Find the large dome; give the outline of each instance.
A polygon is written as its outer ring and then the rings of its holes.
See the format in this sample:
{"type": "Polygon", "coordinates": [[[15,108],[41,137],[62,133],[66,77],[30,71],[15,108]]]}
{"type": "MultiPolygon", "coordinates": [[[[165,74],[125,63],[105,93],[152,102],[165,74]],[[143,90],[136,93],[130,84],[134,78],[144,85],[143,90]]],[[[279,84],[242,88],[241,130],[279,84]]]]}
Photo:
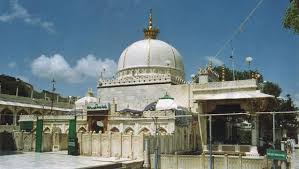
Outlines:
{"type": "Polygon", "coordinates": [[[126,48],[122,53],[119,59],[118,63],[117,80],[124,79],[130,82],[136,82],[140,83],[143,81],[144,83],[148,82],[152,83],[157,81],[165,83],[167,81],[175,84],[184,83],[184,67],[180,53],[172,46],[165,42],[156,39],[156,38],[160,30],[152,26],[152,15],[150,12],[148,27],[143,30],[145,39],[135,42],[126,48]]]}
{"type": "Polygon", "coordinates": [[[168,68],[175,69],[179,71],[184,72],[184,67],[180,53],[172,46],[167,43],[160,40],[154,39],[145,39],[136,42],[127,47],[122,53],[119,59],[118,66],[118,71],[119,71],[130,68],[145,67],[153,67],[168,68]]]}

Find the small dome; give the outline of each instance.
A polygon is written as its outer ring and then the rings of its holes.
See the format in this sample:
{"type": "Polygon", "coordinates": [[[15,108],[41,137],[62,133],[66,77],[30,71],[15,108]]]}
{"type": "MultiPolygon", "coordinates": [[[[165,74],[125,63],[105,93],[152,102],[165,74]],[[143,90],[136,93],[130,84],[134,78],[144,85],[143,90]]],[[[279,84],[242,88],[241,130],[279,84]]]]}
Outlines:
{"type": "Polygon", "coordinates": [[[76,109],[83,109],[84,107],[85,106],[90,103],[97,103],[98,101],[99,100],[95,97],[93,97],[92,89],[89,89],[85,97],[81,98],[75,102],[76,109]]]}
{"type": "Polygon", "coordinates": [[[174,100],[174,98],[170,97],[167,93],[165,96],[159,99],[156,105],[156,110],[164,110],[177,109],[178,107],[178,106],[174,100]]]}

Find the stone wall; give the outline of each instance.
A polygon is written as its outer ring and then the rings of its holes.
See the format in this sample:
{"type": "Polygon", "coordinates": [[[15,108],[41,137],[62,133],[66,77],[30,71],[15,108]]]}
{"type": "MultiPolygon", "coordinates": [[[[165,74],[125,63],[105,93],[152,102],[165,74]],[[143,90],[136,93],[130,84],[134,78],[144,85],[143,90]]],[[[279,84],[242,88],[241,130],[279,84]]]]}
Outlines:
{"type": "MultiPolygon", "coordinates": [[[[53,146],[56,146],[58,149],[55,150],[67,150],[67,134],[55,133],[43,133],[42,144],[42,151],[45,152],[51,151],[53,150],[53,146]]],[[[35,151],[35,137],[36,137],[35,133],[27,132],[14,132],[13,135],[14,140],[16,145],[16,149],[20,151],[35,151]]]]}
{"type": "MultiPolygon", "coordinates": [[[[271,167],[271,161],[268,161],[266,157],[255,157],[237,156],[219,155],[215,155],[213,156],[214,160],[214,168],[217,169],[270,169],[271,167]]],[[[209,168],[209,156],[207,155],[176,155],[178,154],[172,155],[163,155],[163,153],[160,157],[160,161],[159,168],[164,169],[180,169],[184,168],[189,169],[205,169],[209,168]]],[[[154,154],[152,154],[151,157],[151,168],[154,168],[154,154]]]]}
{"type": "Polygon", "coordinates": [[[117,104],[117,110],[121,110],[129,107],[131,109],[144,110],[145,106],[155,101],[164,96],[166,92],[168,92],[171,85],[172,84],[155,84],[151,85],[147,85],[129,86],[123,86],[107,88],[99,88],[98,91],[98,98],[99,96],[101,102],[106,103],[112,103],[113,98],[114,99],[116,104],[117,104]]]}
{"type": "Polygon", "coordinates": [[[115,134],[107,133],[103,134],[99,133],[93,133],[89,132],[91,133],[78,133],[78,138],[80,149],[80,154],[83,155],[91,156],[112,157],[120,158],[139,159],[143,159],[143,154],[144,150],[143,143],[144,136],[142,135],[126,135],[119,133],[113,133],[115,134]]]}

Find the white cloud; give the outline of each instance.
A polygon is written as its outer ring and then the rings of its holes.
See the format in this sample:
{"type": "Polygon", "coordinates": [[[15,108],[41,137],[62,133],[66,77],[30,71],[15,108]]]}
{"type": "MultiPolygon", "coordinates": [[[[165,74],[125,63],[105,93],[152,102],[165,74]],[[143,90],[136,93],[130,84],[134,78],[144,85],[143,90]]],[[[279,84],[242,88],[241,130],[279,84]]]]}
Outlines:
{"type": "Polygon", "coordinates": [[[34,17],[29,14],[26,8],[25,8],[20,4],[19,4],[18,0],[10,0],[10,13],[5,13],[1,15],[0,16],[0,21],[3,22],[10,22],[14,20],[19,19],[23,21],[23,22],[27,24],[39,26],[47,31],[51,33],[53,33],[55,32],[54,27],[54,23],[48,21],[44,21],[37,17],[34,17]]]}
{"type": "Polygon", "coordinates": [[[212,62],[214,65],[219,66],[223,65],[223,61],[222,61],[219,59],[213,56],[207,56],[206,58],[207,60],[212,62]]]}
{"type": "Polygon", "coordinates": [[[15,68],[16,66],[16,62],[12,61],[13,62],[8,63],[8,67],[11,68],[15,68]]]}
{"type": "Polygon", "coordinates": [[[56,54],[49,57],[42,55],[34,60],[31,65],[31,69],[33,74],[39,77],[43,78],[50,79],[54,78],[59,80],[63,80],[69,83],[81,83],[89,79],[94,79],[94,80],[98,78],[101,71],[105,70],[104,76],[108,78],[113,76],[116,71],[116,65],[115,61],[107,58],[105,59],[97,58],[93,55],[88,55],[76,61],[76,65],[72,67],[64,58],[61,54],[56,54]]]}

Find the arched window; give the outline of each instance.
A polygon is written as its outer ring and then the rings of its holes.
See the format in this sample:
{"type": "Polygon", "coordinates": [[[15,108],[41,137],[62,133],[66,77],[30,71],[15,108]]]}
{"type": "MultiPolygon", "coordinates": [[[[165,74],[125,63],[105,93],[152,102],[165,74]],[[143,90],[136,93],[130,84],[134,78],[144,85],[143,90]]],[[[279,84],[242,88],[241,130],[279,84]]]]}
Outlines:
{"type": "Polygon", "coordinates": [[[166,135],[167,133],[166,129],[165,129],[161,127],[158,129],[159,134],[162,135],[166,135]]]}
{"type": "Polygon", "coordinates": [[[13,112],[7,108],[3,110],[2,111],[0,114],[0,125],[12,125],[13,123],[13,112]]]}
{"type": "Polygon", "coordinates": [[[78,131],[79,132],[85,133],[87,131],[84,127],[80,127],[78,131]]]}
{"type": "Polygon", "coordinates": [[[46,133],[50,133],[51,132],[49,127],[46,127],[43,132],[46,133]]]}
{"type": "Polygon", "coordinates": [[[120,132],[119,131],[119,129],[117,127],[113,127],[110,131],[114,133],[120,132]]]}
{"type": "Polygon", "coordinates": [[[125,131],[124,133],[127,134],[134,134],[134,130],[130,127],[128,127],[125,131]]]}
{"type": "Polygon", "coordinates": [[[62,133],[62,132],[61,128],[57,127],[53,127],[52,129],[52,133],[62,133]]]}
{"type": "Polygon", "coordinates": [[[151,135],[151,133],[149,129],[148,128],[144,128],[140,130],[139,134],[147,135],[151,135]]]}

